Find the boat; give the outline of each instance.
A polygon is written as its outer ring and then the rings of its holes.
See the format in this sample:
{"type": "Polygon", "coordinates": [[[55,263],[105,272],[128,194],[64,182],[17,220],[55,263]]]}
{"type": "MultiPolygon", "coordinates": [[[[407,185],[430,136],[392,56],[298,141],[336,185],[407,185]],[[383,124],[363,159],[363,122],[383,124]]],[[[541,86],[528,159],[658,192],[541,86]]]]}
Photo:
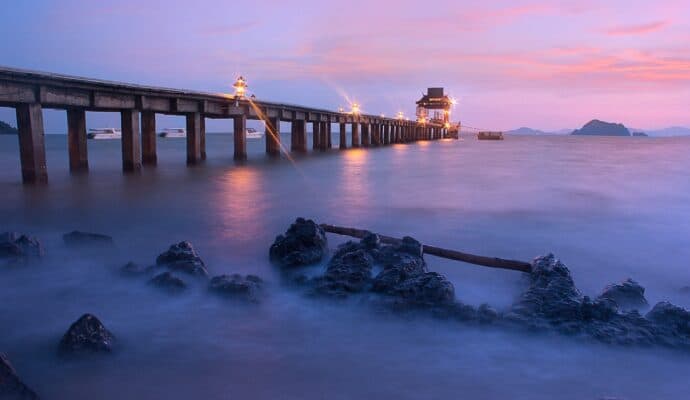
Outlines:
{"type": "Polygon", "coordinates": [[[165,138],[182,138],[186,137],[186,129],[184,128],[165,128],[161,133],[160,131],[159,136],[165,138]]]}
{"type": "Polygon", "coordinates": [[[86,136],[90,139],[121,139],[121,130],[116,128],[91,128],[86,136]]]}
{"type": "Polygon", "coordinates": [[[247,128],[246,131],[246,138],[249,139],[261,139],[265,136],[264,132],[257,131],[256,129],[252,128],[247,128]]]}
{"type": "Polygon", "coordinates": [[[477,137],[478,140],[504,140],[503,132],[496,132],[484,131],[482,132],[478,132],[477,137]]]}

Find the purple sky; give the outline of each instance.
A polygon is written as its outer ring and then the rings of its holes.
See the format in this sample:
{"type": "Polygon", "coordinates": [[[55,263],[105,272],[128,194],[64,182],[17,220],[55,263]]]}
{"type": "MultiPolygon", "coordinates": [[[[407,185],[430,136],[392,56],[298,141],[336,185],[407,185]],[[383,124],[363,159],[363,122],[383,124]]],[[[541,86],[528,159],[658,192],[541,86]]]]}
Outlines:
{"type": "MultiPolygon", "coordinates": [[[[0,48],[2,65],[146,84],[228,93],[232,81],[239,72],[248,79],[251,90],[260,98],[336,109],[347,104],[346,97],[359,101],[366,112],[394,115],[399,109],[412,116],[415,102],[427,86],[443,86],[460,101],[455,114],[467,125],[490,129],[508,129],[524,126],[546,129],[575,128],[594,118],[645,128],[690,124],[690,0],[532,1],[366,1],[352,0],[335,3],[315,0],[281,1],[126,1],[26,0],[3,5],[0,48]]],[[[46,113],[47,131],[65,131],[63,113],[46,113]]],[[[88,125],[116,123],[114,116],[97,116],[88,125]]],[[[14,120],[9,109],[0,110],[0,119],[14,120]]],[[[223,121],[208,127],[222,130],[223,121]]]]}

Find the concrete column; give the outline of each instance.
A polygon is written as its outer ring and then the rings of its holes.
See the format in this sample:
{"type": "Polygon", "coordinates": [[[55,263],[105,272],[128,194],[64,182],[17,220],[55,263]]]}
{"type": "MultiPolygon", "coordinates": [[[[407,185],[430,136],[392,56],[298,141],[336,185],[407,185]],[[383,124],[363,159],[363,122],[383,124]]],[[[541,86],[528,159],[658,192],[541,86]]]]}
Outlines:
{"type": "Polygon", "coordinates": [[[383,137],[383,141],[384,145],[389,145],[391,142],[391,136],[390,138],[391,130],[391,125],[387,124],[384,125],[383,137]]]}
{"type": "Polygon", "coordinates": [[[342,149],[346,149],[347,147],[346,125],[346,124],[341,122],[339,125],[339,148],[342,149]]]}
{"type": "Polygon", "coordinates": [[[206,137],[205,122],[205,118],[203,114],[202,113],[200,120],[200,148],[201,160],[206,160],[206,137]]]}
{"type": "Polygon", "coordinates": [[[141,114],[142,146],[142,163],[145,165],[157,165],[156,135],[156,129],[155,112],[151,111],[143,111],[141,114]]]}
{"type": "Polygon", "coordinates": [[[332,144],[332,124],[330,121],[326,123],[327,129],[327,145],[328,149],[331,149],[333,147],[332,144]]]}
{"type": "Polygon", "coordinates": [[[307,123],[303,120],[293,120],[291,124],[291,151],[298,152],[307,152],[306,124],[307,123]]]}
{"type": "Polygon", "coordinates": [[[372,124],[371,131],[371,135],[372,139],[371,141],[373,146],[380,146],[381,144],[381,125],[377,123],[378,124],[372,124]]]}
{"type": "Polygon", "coordinates": [[[355,148],[359,148],[361,144],[360,134],[359,127],[360,127],[359,123],[355,122],[354,121],[351,125],[351,131],[352,129],[351,138],[351,147],[355,148]]]}
{"type": "Polygon", "coordinates": [[[233,117],[234,133],[234,160],[239,161],[243,161],[247,159],[247,151],[246,128],[246,117],[247,116],[243,115],[233,117]]]}
{"type": "Polygon", "coordinates": [[[67,112],[68,138],[68,147],[70,171],[75,172],[88,170],[87,139],[85,109],[69,109],[67,112]]]}
{"type": "Polygon", "coordinates": [[[133,110],[123,110],[121,113],[121,138],[123,171],[128,172],[138,172],[141,168],[141,144],[140,129],[139,125],[140,115],[139,111],[133,110]]]}
{"type": "Polygon", "coordinates": [[[321,126],[320,122],[313,122],[312,125],[312,149],[317,151],[320,147],[321,131],[321,126]]]}
{"type": "Polygon", "coordinates": [[[319,148],[322,152],[323,151],[327,150],[329,145],[329,138],[328,140],[329,132],[329,127],[330,123],[321,121],[323,122],[320,122],[320,133],[319,148]]]}
{"type": "Polygon", "coordinates": [[[369,147],[371,142],[370,141],[370,130],[369,132],[370,127],[368,123],[362,123],[361,126],[361,143],[362,147],[369,147]]]}
{"type": "Polygon", "coordinates": [[[41,105],[36,103],[30,104],[21,104],[16,107],[16,116],[19,134],[18,137],[19,143],[22,178],[24,183],[47,183],[48,179],[46,164],[45,139],[42,111],[41,105]]]}
{"type": "Polygon", "coordinates": [[[199,112],[186,114],[186,133],[187,155],[187,165],[193,165],[198,164],[201,160],[201,114],[199,112]]]}
{"type": "Polygon", "coordinates": [[[280,119],[276,117],[272,117],[267,119],[266,124],[265,139],[266,137],[266,153],[271,156],[280,156],[280,119]]]}

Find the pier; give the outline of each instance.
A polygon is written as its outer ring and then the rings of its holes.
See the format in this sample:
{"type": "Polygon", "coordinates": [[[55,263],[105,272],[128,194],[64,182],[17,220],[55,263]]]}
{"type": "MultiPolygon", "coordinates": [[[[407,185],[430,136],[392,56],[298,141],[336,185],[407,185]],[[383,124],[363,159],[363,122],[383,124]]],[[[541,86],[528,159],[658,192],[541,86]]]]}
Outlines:
{"type": "Polygon", "coordinates": [[[137,172],[144,166],[156,164],[156,114],[180,115],[186,117],[187,165],[200,164],[206,157],[205,118],[232,119],[234,128],[234,160],[241,161],[247,160],[246,120],[263,120],[266,128],[265,147],[268,156],[278,157],[283,150],[299,153],[307,152],[307,127],[311,123],[313,151],[325,151],[333,148],[331,129],[335,123],[339,130],[338,149],[344,150],[350,147],[374,147],[425,140],[435,140],[458,136],[446,124],[424,119],[411,121],[404,119],[329,110],[253,99],[225,94],[190,91],[146,86],[0,67],[0,107],[10,107],[16,109],[22,177],[24,183],[46,183],[48,179],[42,109],[63,109],[67,112],[69,165],[70,171],[87,171],[89,167],[87,147],[86,111],[119,112],[121,117],[121,138],[122,168],[124,172],[137,172]],[[291,123],[289,145],[281,143],[280,121],[291,123]],[[346,133],[350,124],[350,139],[346,133]]]}

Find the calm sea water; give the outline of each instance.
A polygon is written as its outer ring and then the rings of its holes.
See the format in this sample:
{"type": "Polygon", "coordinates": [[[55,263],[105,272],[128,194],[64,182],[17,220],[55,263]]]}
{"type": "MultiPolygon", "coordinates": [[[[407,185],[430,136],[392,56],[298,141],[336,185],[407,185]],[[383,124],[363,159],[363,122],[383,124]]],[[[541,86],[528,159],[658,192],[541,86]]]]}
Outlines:
{"type": "MultiPolygon", "coordinates": [[[[509,137],[504,141],[449,140],[366,150],[333,151],[271,161],[263,156],[263,141],[250,142],[248,164],[233,164],[231,135],[207,135],[208,160],[202,167],[186,168],[184,139],[159,139],[159,167],[146,169],[138,176],[122,176],[118,141],[88,141],[91,172],[85,176],[69,176],[65,136],[51,135],[47,138],[50,185],[45,188],[21,186],[16,137],[0,136],[0,229],[26,232],[42,238],[49,256],[41,266],[0,272],[0,351],[7,353],[24,380],[46,398],[200,398],[211,399],[244,398],[301,399],[400,398],[595,399],[608,396],[629,399],[680,399],[689,395],[690,356],[660,349],[620,348],[549,335],[531,336],[428,319],[409,319],[371,314],[366,308],[345,304],[323,304],[283,286],[267,258],[269,244],[297,216],[399,236],[409,234],[426,243],[482,254],[526,260],[553,251],[570,267],[581,290],[595,296],[606,284],[632,277],[646,287],[649,301],[668,300],[690,308],[690,296],[679,289],[690,284],[690,138],[509,137]],[[189,239],[197,248],[212,274],[235,272],[260,274],[268,283],[268,298],[259,306],[247,306],[209,296],[199,287],[180,297],[165,296],[139,281],[122,279],[114,271],[128,260],[149,263],[172,242],[189,239]],[[71,322],[87,311],[96,314],[119,339],[119,348],[112,356],[64,363],[55,357],[56,344],[71,322]],[[112,234],[119,248],[111,253],[92,254],[64,249],[61,234],[76,229],[112,234]]],[[[450,276],[460,300],[477,305],[486,301],[500,309],[507,307],[523,287],[519,274],[428,257],[429,268],[450,276]]],[[[332,248],[345,239],[329,235],[332,248]]]]}

